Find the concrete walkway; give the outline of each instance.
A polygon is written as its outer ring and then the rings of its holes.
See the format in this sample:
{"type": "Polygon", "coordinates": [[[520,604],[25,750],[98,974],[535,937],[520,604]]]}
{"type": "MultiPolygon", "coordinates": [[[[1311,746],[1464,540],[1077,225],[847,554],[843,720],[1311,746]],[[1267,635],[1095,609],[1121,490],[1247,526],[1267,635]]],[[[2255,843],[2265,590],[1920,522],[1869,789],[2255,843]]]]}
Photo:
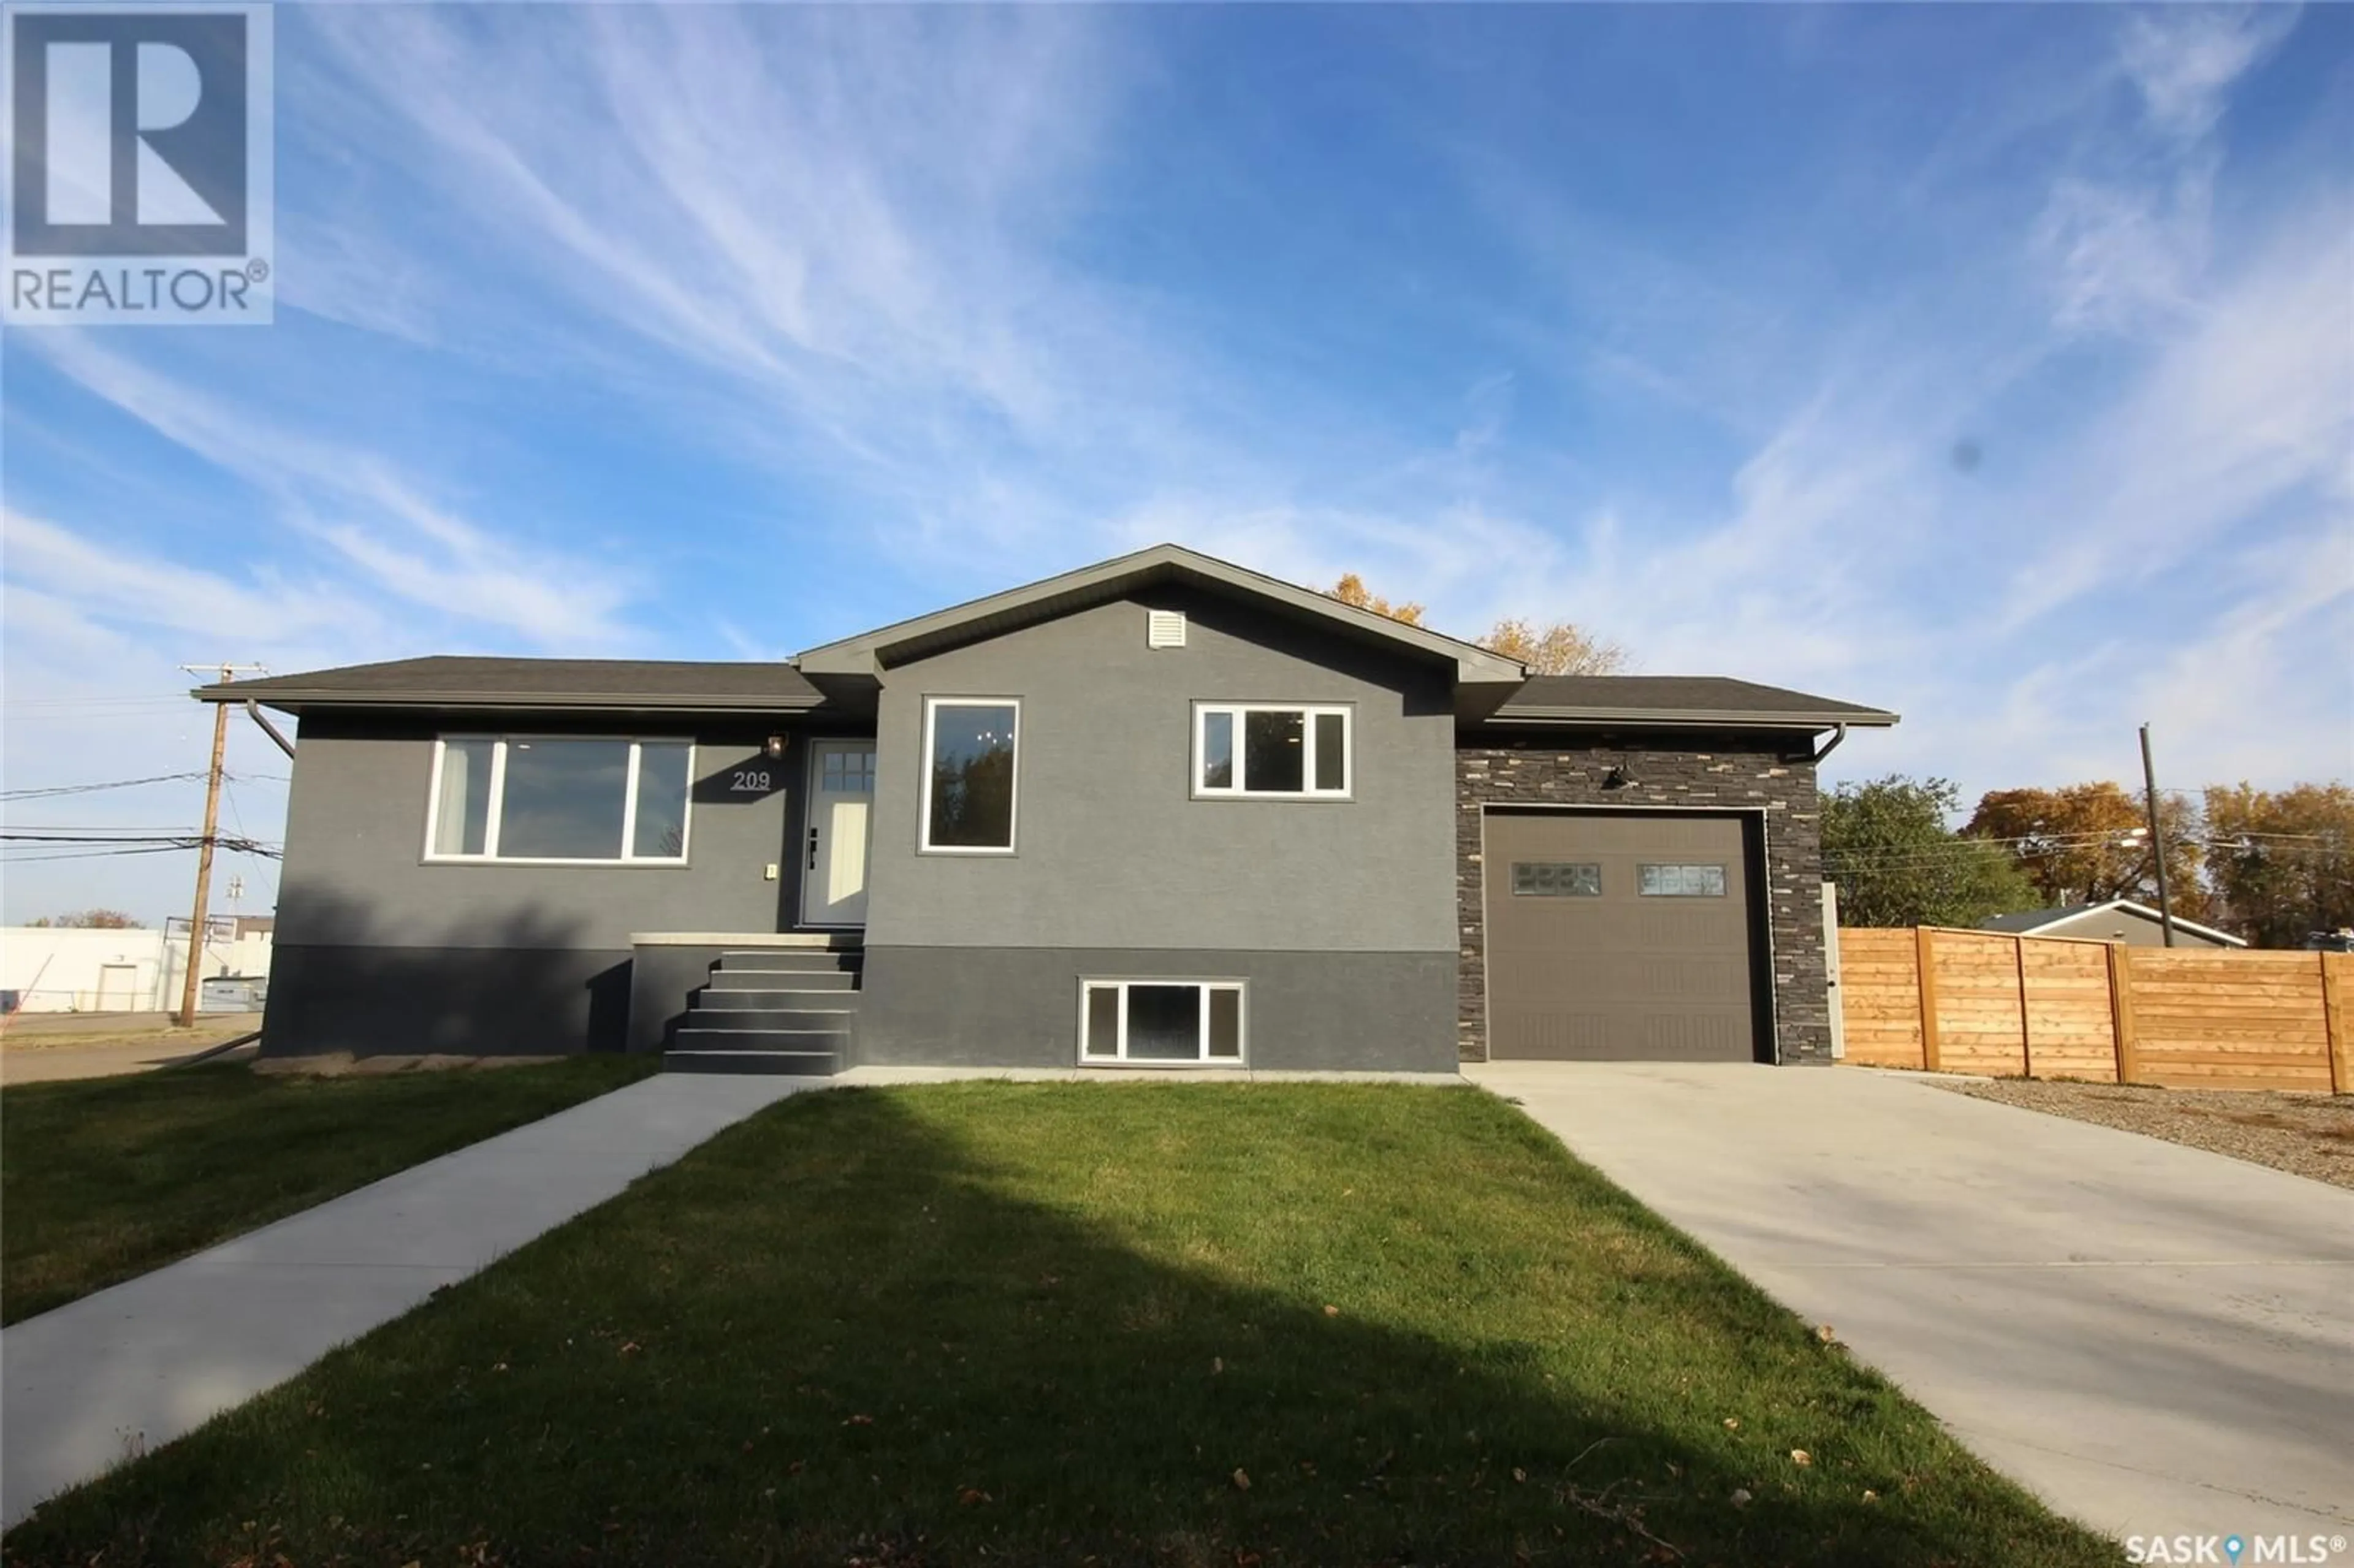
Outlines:
{"type": "Polygon", "coordinates": [[[1862,1070],[1529,1063],[1467,1066],[1466,1076],[1512,1099],[1580,1155],[1811,1322],[1822,1323],[1945,1421],[1971,1449],[2078,1519],[2116,1535],[2292,1533],[2347,1538],[2354,1525],[2354,1192],[2152,1139],[1974,1099],[1912,1078],[1862,1070]]]}
{"type": "Polygon", "coordinates": [[[42,1499],[134,1454],[164,1444],[299,1372],[330,1350],[404,1313],[441,1287],[460,1281],[775,1100],[823,1081],[670,1074],[655,1077],[408,1170],[191,1257],[0,1330],[0,1524],[13,1524],[42,1499]]]}

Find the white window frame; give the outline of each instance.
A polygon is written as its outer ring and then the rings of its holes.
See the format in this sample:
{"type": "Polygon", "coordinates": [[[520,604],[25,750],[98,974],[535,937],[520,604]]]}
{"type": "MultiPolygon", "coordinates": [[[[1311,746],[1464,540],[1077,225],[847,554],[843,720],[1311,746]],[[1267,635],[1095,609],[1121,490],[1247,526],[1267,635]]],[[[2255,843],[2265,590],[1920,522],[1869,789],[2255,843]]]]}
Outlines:
{"type": "Polygon", "coordinates": [[[1078,989],[1077,1060],[1080,1066],[1145,1067],[1183,1070],[1205,1067],[1246,1067],[1249,1058],[1248,984],[1241,979],[1132,975],[1113,977],[1082,977],[1078,989]],[[1232,1056],[1209,1055],[1211,1012],[1206,994],[1201,1001],[1197,1055],[1194,1059],[1130,1058],[1128,1054],[1129,989],[1135,986],[1191,987],[1202,991],[1231,991],[1236,995],[1237,1054],[1232,1056]],[[1089,1054],[1090,994],[1101,989],[1119,992],[1116,1054],[1089,1054]]]}
{"type": "Polygon", "coordinates": [[[1012,855],[1017,852],[1020,814],[1021,747],[1024,726],[1020,698],[1002,695],[928,694],[925,698],[920,753],[918,843],[920,853],[948,855],[1012,855]],[[1010,706],[1014,712],[1014,733],[1013,771],[1009,797],[1008,840],[1004,845],[935,845],[930,839],[936,712],[942,705],[978,706],[1010,706]]]}
{"type": "Polygon", "coordinates": [[[1346,800],[1353,798],[1354,705],[1327,703],[1198,701],[1193,704],[1191,775],[1192,798],[1204,800],[1346,800]],[[1257,713],[1299,714],[1303,727],[1303,788],[1299,790],[1266,790],[1245,788],[1245,716],[1257,713]],[[1211,787],[1204,783],[1207,717],[1214,713],[1232,715],[1235,785],[1211,787]],[[1317,789],[1317,717],[1339,715],[1342,724],[1342,783],[1338,789],[1317,789]]]}
{"type": "Polygon", "coordinates": [[[422,861],[427,863],[480,865],[584,865],[642,868],[678,868],[690,862],[697,745],[692,738],[657,736],[453,732],[436,736],[430,769],[422,861]],[[625,742],[630,746],[620,839],[612,857],[520,857],[498,855],[509,743],[567,740],[625,742]],[[493,744],[483,852],[472,854],[436,853],[444,758],[448,743],[455,741],[486,741],[493,744]],[[676,857],[640,856],[632,853],[642,746],[684,744],[687,750],[687,787],[682,825],[682,850],[676,857]]]}

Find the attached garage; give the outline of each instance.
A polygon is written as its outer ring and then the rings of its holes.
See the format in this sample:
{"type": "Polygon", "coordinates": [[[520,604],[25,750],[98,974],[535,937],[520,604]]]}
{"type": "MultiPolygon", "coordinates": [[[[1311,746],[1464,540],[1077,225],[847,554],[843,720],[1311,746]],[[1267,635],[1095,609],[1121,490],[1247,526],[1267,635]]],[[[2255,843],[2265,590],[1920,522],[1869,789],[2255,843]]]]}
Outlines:
{"type": "Polygon", "coordinates": [[[1484,909],[1488,1054],[1493,1059],[1750,1061],[1772,1058],[1760,878],[1761,832],[1755,814],[1729,812],[1490,809],[1484,812],[1484,909]]]}

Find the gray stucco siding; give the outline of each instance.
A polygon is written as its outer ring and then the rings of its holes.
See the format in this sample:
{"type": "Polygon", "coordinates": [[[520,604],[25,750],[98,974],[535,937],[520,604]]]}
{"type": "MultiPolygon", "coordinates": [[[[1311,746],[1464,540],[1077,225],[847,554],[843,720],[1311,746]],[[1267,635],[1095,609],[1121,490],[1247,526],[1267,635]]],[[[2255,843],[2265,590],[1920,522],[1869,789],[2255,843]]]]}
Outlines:
{"type": "Polygon", "coordinates": [[[865,989],[858,1027],[858,1058],[864,1064],[1009,1067],[1069,1067],[1076,1065],[1082,979],[1240,980],[1244,984],[1247,1066],[1267,1071],[1350,1070],[1451,1072],[1455,1070],[1456,961],[1454,952],[1375,952],[875,946],[865,949],[865,989]]]}
{"type": "Polygon", "coordinates": [[[344,1050],[508,1054],[620,1048],[627,1033],[631,934],[649,930],[776,931],[797,917],[807,738],[782,725],[580,722],[514,715],[502,723],[472,715],[440,724],[429,715],[366,715],[313,712],[302,718],[290,791],[285,868],[263,1049],[272,1054],[344,1050]],[[493,733],[693,738],[695,744],[685,865],[451,863],[428,862],[424,851],[434,742],[441,735],[493,733]],[[620,1010],[609,1027],[603,1011],[592,1021],[583,987],[617,968],[620,1010]],[[735,771],[767,771],[771,788],[746,794],[731,789],[735,771]],[[769,733],[788,736],[786,756],[771,760],[761,750],[769,733]]]}
{"type": "MultiPolygon", "coordinates": [[[[879,702],[868,937],[870,948],[1454,952],[1452,809],[1454,786],[1451,670],[1240,607],[1208,594],[1171,588],[1085,610],[887,671],[879,702]],[[1216,701],[1346,705],[1352,712],[1352,790],[1349,800],[1197,800],[1192,784],[1193,705],[1216,701]],[[1017,850],[1010,854],[928,854],[919,852],[924,707],[927,696],[1020,698],[1017,850]],[[1183,649],[1146,647],[1147,608],[1184,610],[1190,626],[1183,649]]],[[[883,991],[885,974],[870,972],[870,990],[883,991]]]]}
{"type": "Polygon", "coordinates": [[[285,874],[279,903],[281,940],[330,946],[628,950],[631,932],[662,929],[776,930],[795,913],[797,860],[786,851],[805,770],[798,735],[780,761],[760,755],[767,729],[684,730],[673,726],[560,725],[515,720],[501,726],[472,718],[449,724],[312,716],[302,722],[289,800],[285,874]],[[575,734],[691,737],[696,742],[687,861],[684,865],[451,863],[425,860],[425,829],[434,741],[438,734],[575,734]],[[726,789],[730,773],[748,767],[770,772],[775,786],[766,793],[737,797],[726,789]],[[769,864],[780,866],[777,882],[765,879],[769,864]]]}

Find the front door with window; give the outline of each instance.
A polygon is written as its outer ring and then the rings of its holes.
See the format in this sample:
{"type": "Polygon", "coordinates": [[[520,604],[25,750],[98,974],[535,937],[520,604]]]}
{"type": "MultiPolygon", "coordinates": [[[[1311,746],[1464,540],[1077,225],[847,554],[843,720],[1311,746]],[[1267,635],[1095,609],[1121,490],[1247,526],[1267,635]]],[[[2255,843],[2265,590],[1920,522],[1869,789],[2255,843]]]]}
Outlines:
{"type": "Polygon", "coordinates": [[[865,921],[871,816],[875,783],[875,747],[872,741],[818,740],[812,743],[807,834],[803,856],[802,921],[810,926],[860,926],[865,921]]]}

